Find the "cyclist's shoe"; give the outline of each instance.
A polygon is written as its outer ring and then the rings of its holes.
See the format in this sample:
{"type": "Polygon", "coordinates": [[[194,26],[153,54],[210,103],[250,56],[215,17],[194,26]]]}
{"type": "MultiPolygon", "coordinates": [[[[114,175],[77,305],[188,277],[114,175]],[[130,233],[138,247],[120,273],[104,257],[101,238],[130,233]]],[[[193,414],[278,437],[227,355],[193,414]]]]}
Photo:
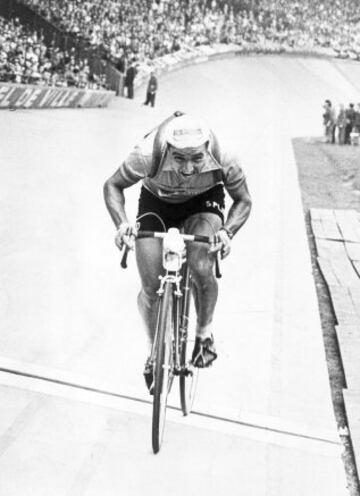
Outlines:
{"type": "Polygon", "coordinates": [[[146,385],[149,391],[150,395],[154,395],[154,384],[153,369],[153,365],[150,360],[150,356],[145,363],[144,371],[143,373],[146,385]]]}
{"type": "Polygon", "coordinates": [[[192,362],[193,366],[200,368],[204,368],[210,366],[217,357],[216,348],[215,350],[214,340],[213,336],[203,339],[196,337],[193,351],[192,356],[192,362]]]}

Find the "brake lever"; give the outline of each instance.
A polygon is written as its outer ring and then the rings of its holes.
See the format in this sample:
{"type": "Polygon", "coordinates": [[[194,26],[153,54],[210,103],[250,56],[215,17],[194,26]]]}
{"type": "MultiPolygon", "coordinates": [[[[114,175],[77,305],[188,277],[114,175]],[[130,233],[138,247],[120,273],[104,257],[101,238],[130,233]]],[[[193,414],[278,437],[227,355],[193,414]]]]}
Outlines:
{"type": "Polygon", "coordinates": [[[120,265],[121,265],[122,268],[125,269],[127,268],[127,260],[128,252],[131,250],[125,245],[122,256],[120,265]]]}
{"type": "Polygon", "coordinates": [[[217,279],[223,278],[222,277],[222,275],[220,271],[220,252],[218,252],[216,253],[215,266],[215,275],[217,279]]]}
{"type": "MultiPolygon", "coordinates": [[[[215,275],[217,279],[219,279],[223,276],[222,275],[220,271],[220,251],[217,251],[215,254],[215,275]]],[[[210,246],[211,248],[215,246],[216,245],[216,241],[215,237],[211,239],[210,246]]]]}
{"type": "MultiPolygon", "coordinates": [[[[126,245],[124,245],[124,248],[120,264],[123,269],[126,269],[127,267],[127,257],[130,250],[130,248],[126,245]]],[[[133,233],[129,235],[132,236],[135,241],[137,234],[137,233],[140,227],[140,223],[138,221],[135,225],[135,232],[131,232],[133,233]]]]}

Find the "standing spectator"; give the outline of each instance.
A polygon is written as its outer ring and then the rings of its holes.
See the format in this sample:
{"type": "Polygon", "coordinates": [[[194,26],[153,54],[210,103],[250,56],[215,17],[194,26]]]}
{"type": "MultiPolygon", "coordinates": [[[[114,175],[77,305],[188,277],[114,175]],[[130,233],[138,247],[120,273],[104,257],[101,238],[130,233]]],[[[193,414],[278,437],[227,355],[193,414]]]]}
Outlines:
{"type": "Polygon", "coordinates": [[[116,68],[120,73],[119,85],[118,88],[117,95],[124,96],[124,86],[125,76],[127,69],[127,62],[126,55],[124,49],[120,49],[120,55],[117,61],[115,66],[116,68]]]}
{"type": "Polygon", "coordinates": [[[338,143],[342,146],[345,142],[345,138],[346,118],[346,114],[344,104],[340,104],[339,112],[337,116],[336,123],[338,130],[338,143]]]}
{"type": "Polygon", "coordinates": [[[324,107],[323,121],[325,134],[325,142],[334,144],[335,142],[335,117],[333,108],[330,100],[325,100],[324,107]]]}
{"type": "Polygon", "coordinates": [[[121,53],[116,63],[116,67],[118,71],[122,74],[125,74],[126,72],[126,58],[125,51],[122,49],[120,49],[120,53],[121,53]]]}
{"type": "Polygon", "coordinates": [[[135,98],[134,97],[134,82],[137,72],[137,68],[135,63],[136,59],[132,59],[132,60],[127,70],[125,80],[125,85],[127,89],[127,97],[131,99],[135,98]]]}
{"type": "Polygon", "coordinates": [[[357,104],[357,109],[354,114],[354,123],[353,132],[360,133],[360,103],[357,104]]]}
{"type": "Polygon", "coordinates": [[[350,138],[350,134],[352,130],[354,124],[355,116],[354,104],[350,103],[348,108],[346,110],[346,117],[345,138],[345,144],[351,144],[350,138]]]}
{"type": "Polygon", "coordinates": [[[146,99],[144,103],[144,105],[152,104],[150,105],[154,108],[156,93],[158,88],[158,84],[156,76],[154,71],[151,71],[150,76],[150,78],[147,86],[146,99]]]}

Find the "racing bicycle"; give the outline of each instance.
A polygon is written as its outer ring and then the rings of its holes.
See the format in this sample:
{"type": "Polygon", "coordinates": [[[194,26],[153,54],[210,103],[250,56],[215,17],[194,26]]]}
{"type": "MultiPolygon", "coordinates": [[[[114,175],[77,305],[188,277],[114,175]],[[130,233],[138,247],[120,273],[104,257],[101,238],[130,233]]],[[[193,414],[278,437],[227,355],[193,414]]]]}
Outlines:
{"type": "MultiPolygon", "coordinates": [[[[163,438],[166,416],[167,401],[175,376],[179,377],[180,399],[181,408],[184,415],[188,415],[192,410],[196,389],[199,369],[193,366],[191,358],[195,340],[195,329],[190,329],[189,323],[192,289],[192,276],[186,261],[186,243],[192,242],[213,245],[215,239],[206,236],[185,234],[180,232],[177,228],[171,228],[166,232],[138,231],[136,235],[137,239],[154,237],[162,239],[162,261],[165,272],[163,276],[159,275],[160,285],[158,291],[158,309],[156,329],[150,356],[150,366],[153,372],[152,448],[154,453],[159,452],[163,438]]],[[[121,262],[121,267],[126,268],[128,250],[125,250],[121,262]]],[[[216,257],[215,269],[216,277],[221,277],[218,258],[216,257]]]]}

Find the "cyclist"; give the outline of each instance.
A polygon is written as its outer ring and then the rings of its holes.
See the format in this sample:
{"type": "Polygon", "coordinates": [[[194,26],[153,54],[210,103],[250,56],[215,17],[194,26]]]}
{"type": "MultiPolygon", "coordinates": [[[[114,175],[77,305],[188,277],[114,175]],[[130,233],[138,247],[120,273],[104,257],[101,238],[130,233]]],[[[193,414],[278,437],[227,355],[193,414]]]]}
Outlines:
{"type": "MultiPolygon", "coordinates": [[[[216,237],[216,244],[210,249],[204,245],[195,243],[189,246],[187,259],[193,276],[195,291],[194,297],[197,314],[196,338],[192,358],[194,366],[207,368],[217,357],[212,330],[212,320],[218,293],[217,281],[212,273],[216,252],[220,251],[223,259],[230,253],[231,240],[248,218],[251,208],[251,200],[243,171],[237,158],[221,148],[213,131],[195,117],[177,112],[153,131],[135,148],[112,176],[105,182],[104,195],[107,208],[117,228],[115,242],[120,250],[125,244],[132,250],[134,246],[133,235],[137,228],[144,230],[162,231],[171,227],[183,227],[187,233],[216,237]],[[124,190],[142,179],[138,213],[140,226],[131,226],[126,215],[124,190]],[[232,199],[232,204],[224,223],[224,186],[232,199]]],[[[136,258],[142,285],[138,298],[138,306],[145,323],[151,346],[156,326],[158,276],[163,272],[160,240],[155,238],[136,240],[136,258]]],[[[145,380],[149,390],[152,383],[152,368],[147,360],[144,372],[145,380]]]]}

